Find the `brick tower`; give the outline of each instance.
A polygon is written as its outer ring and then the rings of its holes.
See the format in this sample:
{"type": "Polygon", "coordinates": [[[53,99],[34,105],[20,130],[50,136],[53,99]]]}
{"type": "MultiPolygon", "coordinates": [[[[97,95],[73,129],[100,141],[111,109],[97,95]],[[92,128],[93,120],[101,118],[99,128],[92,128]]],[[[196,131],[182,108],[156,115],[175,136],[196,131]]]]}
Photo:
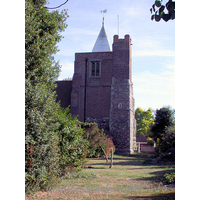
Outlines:
{"type": "Polygon", "coordinates": [[[111,134],[116,148],[116,153],[129,154],[133,153],[136,146],[136,123],[134,115],[133,85],[131,79],[131,39],[129,35],[125,35],[124,39],[119,39],[117,35],[114,36],[113,45],[111,51],[104,25],[104,18],[103,20],[102,27],[98,36],[92,52],[86,53],[76,53],[75,57],[74,74],[72,82],[71,95],[71,105],[70,109],[73,116],[78,116],[79,121],[88,122],[96,122],[100,128],[103,128],[105,132],[111,134]]]}
{"type": "Polygon", "coordinates": [[[111,97],[110,120],[110,131],[112,134],[114,143],[116,147],[116,153],[133,153],[136,143],[136,123],[134,113],[133,85],[131,79],[132,76],[131,71],[132,66],[131,63],[131,39],[129,35],[125,35],[124,39],[119,39],[117,35],[114,36],[113,51],[113,59],[112,74],[111,97]]]}

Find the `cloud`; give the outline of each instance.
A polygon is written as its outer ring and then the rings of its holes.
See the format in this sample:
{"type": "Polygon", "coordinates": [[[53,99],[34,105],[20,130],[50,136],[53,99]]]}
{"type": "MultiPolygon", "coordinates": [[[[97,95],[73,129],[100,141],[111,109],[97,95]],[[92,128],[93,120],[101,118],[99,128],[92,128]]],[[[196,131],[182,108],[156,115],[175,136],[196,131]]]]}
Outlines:
{"type": "Polygon", "coordinates": [[[171,65],[166,65],[165,69],[161,72],[159,73],[147,71],[134,74],[133,79],[134,89],[134,93],[146,94],[151,95],[161,95],[165,96],[170,95],[172,96],[175,95],[175,75],[174,68],[171,67],[175,65],[169,64],[171,65]]]}
{"type": "Polygon", "coordinates": [[[171,50],[136,50],[138,51],[133,51],[132,54],[132,56],[157,56],[170,57],[174,57],[175,55],[175,51],[171,50]]]}
{"type": "Polygon", "coordinates": [[[70,78],[68,77],[72,78],[73,77],[74,69],[74,63],[72,63],[67,61],[63,63],[61,63],[62,67],[61,68],[61,73],[58,79],[58,80],[62,80],[66,78],[70,78]]]}

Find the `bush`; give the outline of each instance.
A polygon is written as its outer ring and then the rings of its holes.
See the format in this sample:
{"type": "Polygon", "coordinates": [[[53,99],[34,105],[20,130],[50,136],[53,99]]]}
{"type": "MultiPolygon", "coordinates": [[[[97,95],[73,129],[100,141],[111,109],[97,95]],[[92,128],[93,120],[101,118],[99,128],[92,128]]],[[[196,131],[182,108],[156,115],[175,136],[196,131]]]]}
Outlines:
{"type": "Polygon", "coordinates": [[[114,146],[112,139],[104,133],[104,131],[99,129],[97,124],[95,123],[81,123],[81,127],[82,127],[84,131],[84,135],[83,136],[89,143],[88,147],[87,148],[87,157],[101,157],[109,154],[111,150],[111,148],[115,149],[114,146]]]}
{"type": "Polygon", "coordinates": [[[84,159],[84,152],[88,144],[87,139],[86,141],[83,137],[84,132],[83,130],[79,125],[80,122],[76,118],[72,118],[70,113],[69,112],[69,108],[63,109],[60,108],[58,114],[58,119],[59,125],[58,129],[59,141],[59,164],[61,172],[61,173],[65,173],[67,167],[78,167],[82,165],[83,165],[84,159]]]}
{"type": "Polygon", "coordinates": [[[175,173],[168,173],[170,174],[166,173],[164,174],[165,180],[165,182],[168,184],[175,183],[175,173]]]}
{"type": "Polygon", "coordinates": [[[154,142],[152,138],[148,137],[147,140],[147,144],[150,146],[154,146],[154,142]]]}
{"type": "MultiPolygon", "coordinates": [[[[58,107],[54,100],[53,94],[45,95],[48,90],[47,86],[42,84],[38,84],[35,86],[29,85],[26,89],[26,104],[25,117],[26,115],[25,124],[25,161],[26,183],[26,189],[33,187],[36,188],[45,189],[48,185],[57,176],[59,169],[58,163],[59,159],[58,148],[58,144],[59,138],[57,132],[58,125],[54,119],[56,115],[54,111],[58,107]]],[[[28,80],[26,83],[28,84],[28,80]]]]}

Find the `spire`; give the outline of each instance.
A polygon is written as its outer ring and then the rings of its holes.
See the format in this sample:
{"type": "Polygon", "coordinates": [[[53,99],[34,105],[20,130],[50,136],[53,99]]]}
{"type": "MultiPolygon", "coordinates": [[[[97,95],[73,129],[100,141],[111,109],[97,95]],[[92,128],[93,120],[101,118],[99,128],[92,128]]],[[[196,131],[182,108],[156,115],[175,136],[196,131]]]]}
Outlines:
{"type": "Polygon", "coordinates": [[[92,52],[107,52],[111,51],[110,45],[108,40],[106,32],[104,26],[104,16],[102,22],[102,27],[98,36],[95,44],[93,48],[92,52]]]}
{"type": "Polygon", "coordinates": [[[102,22],[102,27],[104,27],[104,16],[102,22]]]}

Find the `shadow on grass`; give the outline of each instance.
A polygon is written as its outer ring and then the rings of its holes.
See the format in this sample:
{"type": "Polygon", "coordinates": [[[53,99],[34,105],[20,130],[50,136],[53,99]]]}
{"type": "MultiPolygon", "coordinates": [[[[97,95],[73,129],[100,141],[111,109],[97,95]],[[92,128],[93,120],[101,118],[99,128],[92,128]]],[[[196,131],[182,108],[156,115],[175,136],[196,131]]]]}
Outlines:
{"type": "MultiPolygon", "coordinates": [[[[130,161],[118,162],[117,163],[115,159],[113,159],[113,166],[118,166],[116,165],[124,166],[122,165],[126,166],[130,166],[128,165],[132,166],[137,165],[137,166],[142,164],[142,162],[140,160],[136,161],[130,161]]],[[[88,164],[91,166],[106,165],[110,165],[110,159],[109,162],[94,163],[88,164]]]]}
{"type": "Polygon", "coordinates": [[[164,181],[164,174],[167,173],[171,173],[175,172],[175,169],[170,169],[172,170],[162,170],[149,173],[150,174],[154,175],[155,176],[147,177],[143,177],[135,179],[135,180],[150,181],[164,181]]]}
{"type": "Polygon", "coordinates": [[[171,192],[172,193],[158,194],[157,194],[153,196],[137,196],[125,197],[122,199],[130,199],[135,200],[133,199],[144,200],[161,200],[159,199],[164,200],[174,200],[175,198],[175,193],[171,192]]]}
{"type": "MultiPolygon", "coordinates": [[[[113,166],[132,166],[134,167],[129,169],[131,170],[135,170],[134,166],[140,167],[136,169],[152,169],[161,168],[172,167],[175,165],[163,164],[143,164],[146,159],[147,159],[149,155],[153,155],[152,154],[138,153],[137,154],[125,155],[114,155],[113,162],[113,166]]],[[[99,162],[87,164],[87,166],[92,166],[88,168],[99,169],[104,169],[110,166],[110,159],[109,157],[109,162],[106,162],[105,158],[92,158],[92,160],[101,161],[98,163],[99,162]]]]}
{"type": "MultiPolygon", "coordinates": [[[[121,165],[121,166],[125,165],[129,166],[128,165],[132,166],[136,165],[139,166],[137,165],[142,165],[142,164],[146,158],[147,158],[149,154],[133,154],[129,155],[114,155],[113,161],[113,165],[121,165]]],[[[109,163],[110,165],[110,159],[109,157],[109,162],[93,163],[89,164],[92,166],[99,165],[107,165],[109,163]]],[[[93,159],[91,160],[104,161],[105,161],[105,158],[95,158],[93,159]]]]}

